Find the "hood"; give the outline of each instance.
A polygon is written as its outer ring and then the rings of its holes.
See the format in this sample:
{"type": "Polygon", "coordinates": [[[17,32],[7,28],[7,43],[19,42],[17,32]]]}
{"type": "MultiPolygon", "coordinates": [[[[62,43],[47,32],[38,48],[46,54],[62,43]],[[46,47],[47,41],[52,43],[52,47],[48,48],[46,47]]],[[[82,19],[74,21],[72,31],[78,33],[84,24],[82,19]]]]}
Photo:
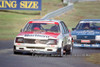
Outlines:
{"type": "Polygon", "coordinates": [[[73,35],[100,35],[100,30],[75,30],[70,33],[73,35]]]}
{"type": "Polygon", "coordinates": [[[44,39],[53,38],[57,38],[60,34],[61,33],[49,32],[21,32],[16,36],[20,37],[29,38],[40,39],[44,39]]]}

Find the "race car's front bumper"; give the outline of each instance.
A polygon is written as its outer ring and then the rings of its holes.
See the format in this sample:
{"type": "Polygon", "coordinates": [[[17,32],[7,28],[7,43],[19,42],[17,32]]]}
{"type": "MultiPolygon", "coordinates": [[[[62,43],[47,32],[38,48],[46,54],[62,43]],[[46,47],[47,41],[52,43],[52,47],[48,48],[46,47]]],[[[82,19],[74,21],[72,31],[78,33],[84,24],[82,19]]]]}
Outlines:
{"type": "Polygon", "coordinates": [[[47,52],[49,51],[40,51],[36,50],[38,51],[33,51],[21,50],[16,50],[16,52],[26,53],[39,54],[44,54],[48,55],[53,54],[53,55],[61,53],[56,51],[49,52],[51,51],[47,52]]]}
{"type": "Polygon", "coordinates": [[[52,47],[48,46],[50,47],[46,46],[40,46],[42,47],[38,46],[39,47],[32,45],[34,46],[26,47],[28,46],[15,45],[14,48],[15,53],[16,52],[27,53],[40,54],[59,54],[61,50],[61,49],[56,46],[57,47],[50,46],[52,47]]]}

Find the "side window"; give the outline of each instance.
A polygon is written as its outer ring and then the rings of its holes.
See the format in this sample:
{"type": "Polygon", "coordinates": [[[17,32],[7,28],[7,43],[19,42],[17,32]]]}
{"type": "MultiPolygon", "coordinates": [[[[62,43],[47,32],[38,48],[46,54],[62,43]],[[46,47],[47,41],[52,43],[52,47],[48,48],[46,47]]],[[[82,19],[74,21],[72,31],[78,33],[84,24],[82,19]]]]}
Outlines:
{"type": "Polygon", "coordinates": [[[61,24],[63,28],[63,33],[65,34],[69,32],[67,27],[63,21],[62,20],[61,24]]]}
{"type": "Polygon", "coordinates": [[[64,26],[62,22],[61,21],[62,29],[62,33],[65,33],[64,28],[64,26]]]}
{"type": "Polygon", "coordinates": [[[24,31],[30,31],[32,27],[32,24],[27,23],[24,29],[24,31]]]}
{"type": "Polygon", "coordinates": [[[27,23],[24,28],[23,30],[26,31],[28,26],[29,26],[29,23],[27,23]]]}
{"type": "Polygon", "coordinates": [[[69,31],[65,23],[63,22],[65,28],[65,32],[68,33],[69,33],[69,31]]]}

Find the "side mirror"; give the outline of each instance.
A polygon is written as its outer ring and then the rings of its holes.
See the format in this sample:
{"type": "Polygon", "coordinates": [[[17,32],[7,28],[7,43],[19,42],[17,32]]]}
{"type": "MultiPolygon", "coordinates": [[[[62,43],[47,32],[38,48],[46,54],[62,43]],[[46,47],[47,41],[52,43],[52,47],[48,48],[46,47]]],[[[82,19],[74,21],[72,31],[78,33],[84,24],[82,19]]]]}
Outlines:
{"type": "Polygon", "coordinates": [[[68,31],[71,32],[71,30],[68,31]]]}
{"type": "Polygon", "coordinates": [[[72,30],[75,30],[75,28],[72,28],[72,30]]]}
{"type": "Polygon", "coordinates": [[[23,32],[23,29],[21,29],[20,32],[23,32]]]}

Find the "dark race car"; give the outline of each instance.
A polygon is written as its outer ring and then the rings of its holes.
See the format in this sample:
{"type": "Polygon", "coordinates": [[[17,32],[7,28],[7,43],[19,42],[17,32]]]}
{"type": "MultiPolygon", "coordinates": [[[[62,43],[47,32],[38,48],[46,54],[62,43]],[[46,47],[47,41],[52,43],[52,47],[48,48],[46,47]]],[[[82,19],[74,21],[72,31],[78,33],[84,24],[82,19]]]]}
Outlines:
{"type": "Polygon", "coordinates": [[[73,44],[74,47],[89,47],[100,48],[100,19],[83,19],[85,20],[81,20],[76,27],[77,28],[72,28],[73,31],[71,33],[74,41],[73,44]]]}

